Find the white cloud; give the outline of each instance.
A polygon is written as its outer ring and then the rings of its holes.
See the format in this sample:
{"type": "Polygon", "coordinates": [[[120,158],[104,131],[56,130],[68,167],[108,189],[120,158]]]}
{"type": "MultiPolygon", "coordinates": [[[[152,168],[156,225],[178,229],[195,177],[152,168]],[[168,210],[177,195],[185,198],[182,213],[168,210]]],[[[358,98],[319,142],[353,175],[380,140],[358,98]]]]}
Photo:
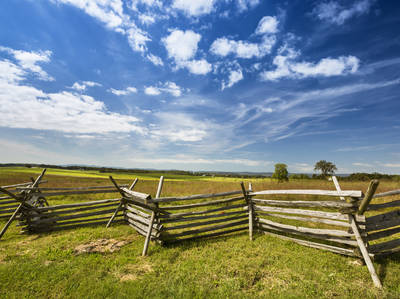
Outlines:
{"type": "Polygon", "coordinates": [[[168,56],[174,60],[176,64],[177,68],[187,68],[191,73],[195,74],[202,75],[206,74],[211,71],[211,65],[204,59],[197,60],[193,59],[196,53],[198,48],[198,44],[201,38],[201,35],[190,30],[185,31],[177,30],[173,30],[168,36],[162,39],[162,41],[168,53],[168,56]]]}
{"type": "Polygon", "coordinates": [[[340,75],[350,73],[354,73],[358,70],[359,64],[359,59],[354,56],[341,56],[337,58],[323,58],[317,63],[304,62],[293,64],[291,68],[294,72],[299,74],[304,77],[313,76],[329,76],[340,75]]]}
{"type": "Polygon", "coordinates": [[[121,27],[124,21],[123,4],[121,0],[111,0],[107,1],[101,0],[55,0],[58,2],[75,6],[85,11],[89,15],[99,20],[104,23],[108,28],[115,29],[121,27]]]}
{"type": "Polygon", "coordinates": [[[150,25],[155,23],[156,20],[155,20],[154,16],[149,15],[145,14],[139,14],[139,20],[140,20],[142,24],[146,25],[150,25]]]}
{"type": "Polygon", "coordinates": [[[102,86],[101,84],[96,82],[90,81],[83,81],[83,85],[84,84],[87,86],[91,87],[98,86],[102,86]]]}
{"type": "Polygon", "coordinates": [[[87,87],[101,86],[101,84],[96,82],[88,81],[82,81],[81,83],[77,82],[74,83],[71,88],[78,91],[82,91],[86,90],[87,87]]]}
{"type": "Polygon", "coordinates": [[[205,59],[201,59],[199,60],[194,60],[184,61],[179,64],[179,66],[183,66],[187,68],[189,71],[190,72],[197,75],[204,75],[208,73],[212,70],[212,67],[210,63],[208,63],[205,59]]]}
{"type": "Polygon", "coordinates": [[[225,90],[223,89],[228,88],[232,87],[235,84],[243,79],[243,74],[241,69],[237,69],[239,70],[233,70],[230,72],[228,82],[223,81],[222,84],[221,90],[225,90]]]}
{"type": "Polygon", "coordinates": [[[15,50],[7,47],[0,46],[0,51],[4,51],[11,55],[17,60],[19,65],[25,70],[27,70],[33,73],[39,77],[39,79],[47,81],[52,81],[55,79],[48,75],[37,63],[45,63],[49,62],[52,52],[48,50],[46,51],[31,52],[19,50],[15,50]]]}
{"type": "Polygon", "coordinates": [[[160,95],[161,93],[161,92],[158,87],[148,86],[150,87],[145,87],[145,94],[153,96],[160,95]]]}
{"type": "Polygon", "coordinates": [[[184,89],[176,84],[175,82],[168,81],[164,83],[159,83],[158,86],[151,86],[145,87],[145,94],[153,96],[159,95],[163,92],[169,93],[170,94],[175,97],[180,97],[184,89]]]}
{"type": "Polygon", "coordinates": [[[277,33],[278,29],[277,27],[279,22],[278,21],[276,17],[266,16],[264,16],[260,21],[257,28],[256,29],[255,33],[260,35],[261,34],[273,34],[277,33]]]}
{"type": "Polygon", "coordinates": [[[87,14],[103,23],[108,29],[113,30],[122,34],[125,35],[132,50],[139,52],[143,54],[147,51],[147,42],[151,40],[148,33],[138,28],[129,15],[124,13],[124,5],[122,1],[123,0],[54,0],[55,2],[72,5],[82,10],[87,14]]]}
{"type": "Polygon", "coordinates": [[[6,82],[10,84],[16,82],[21,81],[23,80],[26,73],[22,68],[7,60],[2,60],[4,61],[0,61],[0,82],[6,82]]]}
{"type": "Polygon", "coordinates": [[[136,27],[132,27],[127,30],[126,33],[129,45],[135,51],[143,53],[147,51],[147,47],[146,45],[148,41],[151,41],[151,39],[146,32],[136,27]]]}
{"type": "Polygon", "coordinates": [[[154,114],[157,119],[157,126],[151,129],[150,134],[153,138],[162,139],[172,142],[197,142],[201,141],[207,137],[212,129],[213,124],[204,120],[198,120],[194,119],[191,115],[179,112],[159,112],[154,114]]]}
{"type": "Polygon", "coordinates": [[[157,165],[162,164],[205,164],[209,165],[216,164],[228,164],[226,165],[234,164],[248,166],[256,166],[269,165],[272,163],[269,161],[262,161],[246,159],[215,159],[196,157],[185,155],[177,155],[173,157],[161,158],[141,157],[128,159],[129,161],[137,163],[141,163],[157,165]]]}
{"type": "Polygon", "coordinates": [[[169,81],[165,83],[163,88],[161,88],[161,90],[167,92],[176,97],[177,97],[181,96],[182,92],[182,88],[175,83],[169,81]]]}
{"type": "Polygon", "coordinates": [[[327,21],[332,24],[341,25],[349,19],[355,16],[360,16],[368,13],[374,1],[372,0],[364,0],[356,2],[351,6],[346,9],[336,1],[323,2],[318,4],[313,10],[313,14],[317,16],[321,20],[327,21]]]}
{"type": "Polygon", "coordinates": [[[47,93],[34,87],[22,84],[22,82],[28,74],[22,67],[5,60],[0,61],[0,126],[12,128],[25,128],[41,130],[52,130],[73,133],[93,133],[102,134],[110,132],[135,132],[144,134],[145,130],[137,125],[139,120],[133,116],[119,114],[108,111],[103,102],[96,100],[92,97],[85,95],[63,91],[55,93],[47,93]]]}
{"type": "Polygon", "coordinates": [[[275,37],[272,36],[268,37],[264,37],[260,43],[252,43],[245,41],[240,40],[238,41],[228,39],[224,37],[216,39],[211,45],[210,50],[213,54],[224,57],[229,56],[227,55],[232,54],[239,58],[249,59],[254,57],[256,58],[260,58],[270,53],[271,50],[276,41],[275,37]]]}
{"type": "Polygon", "coordinates": [[[325,77],[350,74],[355,73],[359,67],[359,59],[354,56],[341,56],[337,58],[322,58],[318,63],[304,62],[295,62],[295,59],[299,56],[299,52],[297,52],[293,49],[289,48],[285,48],[278,51],[278,55],[274,58],[273,63],[276,67],[276,69],[271,71],[265,71],[261,73],[262,80],[269,81],[273,81],[282,78],[301,78],[321,76],[325,77]],[[286,55],[282,53],[286,51],[286,55]]]}
{"type": "Polygon", "coordinates": [[[71,88],[76,90],[79,91],[83,91],[87,88],[86,87],[84,84],[81,84],[77,82],[75,82],[72,86],[71,88]]]}
{"type": "Polygon", "coordinates": [[[185,61],[193,58],[197,51],[198,43],[201,39],[201,35],[196,33],[191,30],[184,31],[178,30],[172,30],[170,35],[162,39],[162,41],[168,53],[168,57],[175,59],[175,61],[185,61]]]}
{"type": "Polygon", "coordinates": [[[254,58],[261,58],[270,53],[272,49],[276,42],[276,38],[274,34],[278,31],[277,27],[279,22],[276,17],[264,16],[260,21],[255,31],[256,35],[261,35],[261,42],[256,43],[240,40],[237,41],[224,37],[216,39],[211,45],[210,50],[213,54],[220,56],[225,57],[231,54],[239,58],[249,59],[254,58]]]}
{"type": "Polygon", "coordinates": [[[387,163],[383,164],[383,166],[391,168],[400,168],[400,163],[387,163]]]}
{"type": "Polygon", "coordinates": [[[131,0],[130,7],[132,10],[137,11],[138,11],[138,6],[141,5],[146,6],[150,8],[153,7],[162,8],[162,2],[159,0],[131,0]]]}
{"type": "Polygon", "coordinates": [[[131,94],[133,93],[137,93],[137,89],[134,87],[128,87],[126,88],[121,90],[113,89],[115,88],[110,88],[108,91],[118,96],[131,94]]]}
{"type": "Polygon", "coordinates": [[[174,0],[172,4],[173,9],[178,9],[183,11],[183,12],[189,16],[198,16],[211,13],[214,9],[214,5],[216,1],[217,0],[197,0],[193,1],[183,0],[174,0]]]}
{"type": "Polygon", "coordinates": [[[297,163],[289,165],[289,169],[291,169],[291,171],[295,172],[308,173],[313,172],[314,167],[311,165],[307,163],[297,163]]]}
{"type": "Polygon", "coordinates": [[[369,168],[374,166],[373,165],[366,163],[365,163],[356,162],[351,164],[354,166],[365,167],[369,168]]]}
{"type": "Polygon", "coordinates": [[[148,60],[152,62],[154,65],[159,66],[163,66],[164,64],[161,58],[157,56],[152,54],[149,54],[146,56],[148,60]]]}
{"type": "Polygon", "coordinates": [[[256,6],[260,3],[260,0],[237,0],[237,5],[240,12],[246,11],[247,10],[256,6]]]}

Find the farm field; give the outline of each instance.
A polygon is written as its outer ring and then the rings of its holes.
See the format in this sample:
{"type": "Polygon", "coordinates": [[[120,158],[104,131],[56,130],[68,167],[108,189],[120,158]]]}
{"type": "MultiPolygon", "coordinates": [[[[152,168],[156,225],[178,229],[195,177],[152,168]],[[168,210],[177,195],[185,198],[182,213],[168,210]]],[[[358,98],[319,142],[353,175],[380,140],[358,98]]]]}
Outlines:
{"type": "MultiPolygon", "coordinates": [[[[337,297],[400,298],[400,254],[379,260],[374,263],[384,287],[381,292],[373,287],[367,268],[359,264],[358,260],[302,246],[257,232],[253,242],[249,242],[247,233],[206,240],[188,242],[176,245],[162,246],[152,243],[149,250],[149,256],[141,257],[144,239],[128,226],[116,224],[107,229],[100,226],[33,235],[21,235],[15,222],[0,241],[0,298],[33,297],[62,298],[66,297],[103,298],[107,297],[153,298],[168,297],[181,298],[226,297],[232,298],[251,297],[296,298],[319,297],[330,298],[337,297]],[[90,253],[76,254],[75,250],[78,246],[101,239],[111,239],[128,242],[118,251],[107,253],[90,253]]],[[[239,183],[243,179],[231,178],[212,178],[166,175],[162,196],[220,192],[240,189],[239,183]]],[[[49,169],[45,176],[46,186],[70,187],[77,186],[111,185],[107,173],[103,173],[49,169]]],[[[254,190],[273,189],[334,189],[333,182],[313,180],[297,180],[279,184],[269,179],[251,180],[254,190]]],[[[134,189],[155,195],[160,173],[148,174],[110,174],[121,183],[129,183],[137,176],[140,180],[134,189]]],[[[30,177],[38,175],[42,169],[4,168],[0,171],[0,186],[28,181],[30,177]]],[[[117,193],[102,195],[77,195],[67,198],[61,196],[51,200],[51,204],[67,203],[94,199],[118,197],[117,193]]],[[[346,182],[341,183],[341,188],[366,191],[369,182],[346,182]]],[[[378,192],[400,188],[399,183],[381,181],[378,192]]],[[[1,220],[0,225],[4,225],[5,220],[1,220]]]]}
{"type": "MultiPolygon", "coordinates": [[[[67,176],[83,178],[104,178],[108,179],[109,175],[111,175],[116,179],[130,179],[133,177],[138,178],[141,180],[158,180],[161,175],[166,176],[167,180],[174,181],[181,181],[185,180],[196,181],[220,181],[239,182],[243,179],[238,178],[222,177],[217,176],[213,177],[209,176],[194,176],[178,174],[173,174],[169,173],[167,174],[155,171],[147,173],[142,172],[138,173],[132,172],[133,173],[117,172],[101,172],[92,170],[88,171],[61,169],[48,169],[47,175],[60,176],[67,176]]],[[[23,175],[38,175],[43,169],[35,167],[30,168],[20,167],[0,167],[0,176],[4,175],[7,176],[12,176],[20,174],[23,175]]],[[[257,181],[269,181],[267,177],[262,179],[254,179],[257,181]]]]}

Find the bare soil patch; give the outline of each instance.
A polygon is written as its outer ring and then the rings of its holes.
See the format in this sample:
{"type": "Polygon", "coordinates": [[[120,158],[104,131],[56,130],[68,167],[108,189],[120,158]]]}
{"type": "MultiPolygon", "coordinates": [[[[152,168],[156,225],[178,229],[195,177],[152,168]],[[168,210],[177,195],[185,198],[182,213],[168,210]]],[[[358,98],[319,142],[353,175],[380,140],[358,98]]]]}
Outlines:
{"type": "Polygon", "coordinates": [[[127,240],[105,239],[98,239],[98,240],[90,242],[91,243],[82,244],[75,247],[74,251],[76,255],[87,253],[110,253],[118,251],[124,246],[132,242],[132,240],[127,240]]]}

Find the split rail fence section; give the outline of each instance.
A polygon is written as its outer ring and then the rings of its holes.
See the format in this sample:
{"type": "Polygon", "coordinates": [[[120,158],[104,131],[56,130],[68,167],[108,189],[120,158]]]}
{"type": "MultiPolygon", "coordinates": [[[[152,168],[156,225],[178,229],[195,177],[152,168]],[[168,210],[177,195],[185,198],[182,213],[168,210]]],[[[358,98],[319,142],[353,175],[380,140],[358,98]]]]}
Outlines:
{"type": "MultiPolygon", "coordinates": [[[[371,204],[367,207],[367,211],[371,211],[373,213],[380,213],[366,218],[366,228],[368,244],[368,251],[376,255],[386,255],[398,252],[400,252],[400,237],[394,238],[393,236],[400,233],[400,210],[395,208],[400,208],[400,200],[393,200],[385,203],[377,204],[371,204]]],[[[385,200],[389,199],[393,196],[400,194],[400,190],[395,190],[386,192],[374,195],[374,198],[384,198],[385,200]]]]}
{"type": "Polygon", "coordinates": [[[258,230],[299,244],[345,255],[363,258],[376,287],[382,287],[370,257],[389,254],[400,251],[400,238],[395,238],[400,231],[400,210],[395,209],[400,206],[400,200],[379,204],[369,204],[372,199],[400,194],[400,189],[375,195],[379,182],[375,180],[371,182],[365,195],[359,190],[342,191],[336,178],[332,177],[337,191],[317,190],[267,190],[254,192],[250,183],[248,190],[241,183],[241,190],[211,194],[204,194],[176,197],[160,197],[164,179],[161,176],[155,199],[148,194],[133,191],[137,179],[130,185],[118,185],[111,176],[112,186],[69,188],[51,188],[39,187],[45,171],[36,180],[32,178],[32,183],[24,183],[0,188],[4,196],[0,198],[0,216],[10,218],[0,233],[0,238],[14,219],[18,219],[23,232],[38,233],[94,225],[104,225],[108,227],[115,222],[126,223],[145,238],[143,255],[147,254],[150,239],[165,244],[230,234],[242,231],[249,231],[250,241],[253,237],[253,230],[258,230]],[[46,200],[55,196],[66,196],[78,194],[111,193],[119,192],[119,197],[115,198],[49,206],[46,200]],[[380,214],[367,217],[363,214],[367,211],[380,214]]]}
{"type": "MultiPolygon", "coordinates": [[[[356,213],[358,208],[358,200],[361,196],[361,191],[350,191],[332,192],[320,190],[269,190],[250,193],[258,229],[285,239],[291,240],[299,244],[321,249],[328,250],[333,252],[351,256],[360,256],[358,250],[358,244],[352,231],[349,216],[356,213]],[[330,200],[298,200],[264,199],[279,196],[298,195],[304,197],[316,197],[330,198],[330,200]],[[332,198],[339,196],[349,198],[349,202],[338,200],[332,200],[332,198]]],[[[355,215],[356,221],[360,231],[361,236],[366,237],[365,230],[365,217],[360,215],[355,215]]]]}

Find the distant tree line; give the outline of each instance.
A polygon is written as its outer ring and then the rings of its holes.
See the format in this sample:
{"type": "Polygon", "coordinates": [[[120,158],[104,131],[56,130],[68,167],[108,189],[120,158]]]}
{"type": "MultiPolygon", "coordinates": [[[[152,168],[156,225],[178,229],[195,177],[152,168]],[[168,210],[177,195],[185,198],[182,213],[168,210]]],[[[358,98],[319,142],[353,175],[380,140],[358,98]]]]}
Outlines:
{"type": "MultiPolygon", "coordinates": [[[[155,172],[163,174],[201,176],[212,176],[242,178],[262,178],[271,177],[276,179],[280,182],[289,180],[320,179],[325,179],[331,175],[337,170],[335,165],[333,163],[322,160],[315,164],[314,170],[319,170],[321,174],[289,174],[287,170],[287,165],[278,162],[275,166],[275,171],[272,175],[266,174],[250,174],[252,173],[246,174],[232,172],[220,172],[172,170],[157,170],[133,168],[128,169],[124,168],[103,167],[76,165],[61,165],[43,164],[21,163],[0,163],[0,167],[22,167],[33,168],[31,167],[62,169],[71,170],[98,171],[102,173],[153,173],[155,172]],[[325,172],[316,166],[321,166],[321,162],[327,162],[327,164],[322,163],[322,166],[327,165],[328,167],[324,168],[325,172]]],[[[353,181],[369,181],[373,179],[392,181],[400,181],[400,175],[392,175],[373,172],[375,173],[353,173],[347,176],[340,176],[340,180],[353,181]]]]}
{"type": "Polygon", "coordinates": [[[393,175],[377,173],[376,172],[374,173],[353,173],[348,176],[342,178],[342,180],[346,180],[353,181],[357,180],[360,181],[369,181],[373,179],[384,180],[396,181],[400,181],[400,175],[393,175]]]}

